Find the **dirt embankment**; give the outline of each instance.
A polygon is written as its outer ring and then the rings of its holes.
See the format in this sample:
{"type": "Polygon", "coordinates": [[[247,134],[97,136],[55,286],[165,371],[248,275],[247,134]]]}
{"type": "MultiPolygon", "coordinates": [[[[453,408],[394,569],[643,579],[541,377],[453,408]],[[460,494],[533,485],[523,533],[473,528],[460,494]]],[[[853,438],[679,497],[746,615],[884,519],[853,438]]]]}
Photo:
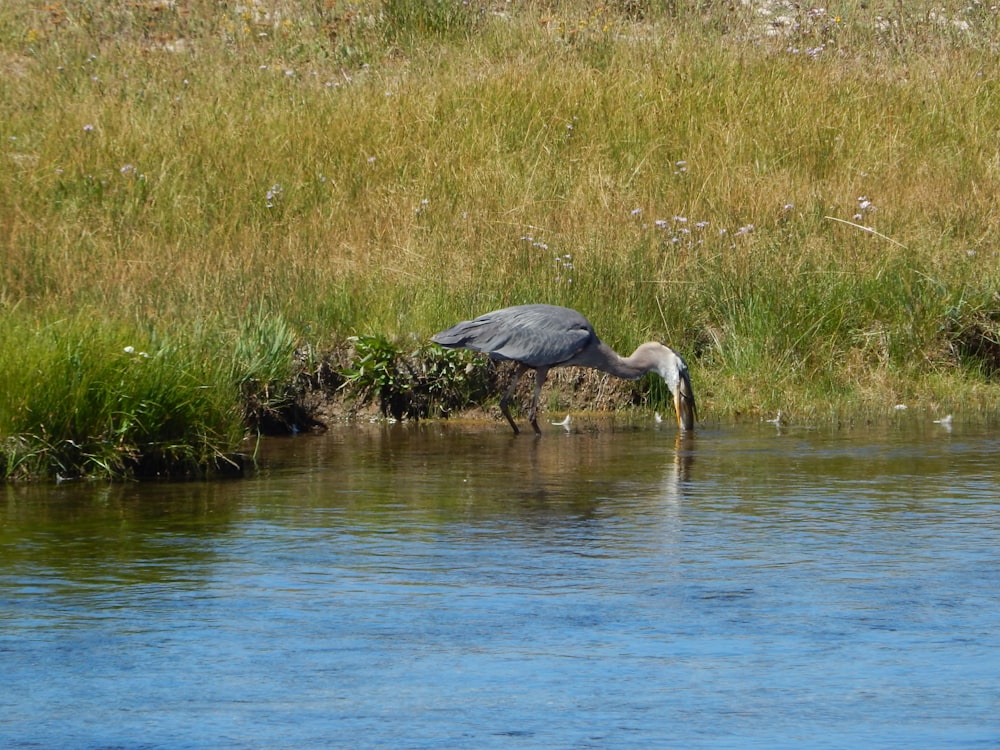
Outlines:
{"type": "MultiPolygon", "coordinates": [[[[494,363],[485,358],[474,360],[457,375],[455,383],[445,381],[440,373],[426,378],[428,366],[412,357],[401,357],[396,372],[406,373],[408,377],[386,378],[384,382],[360,381],[349,376],[351,352],[337,351],[325,356],[320,366],[311,371],[302,371],[282,396],[267,403],[256,402],[247,406],[248,420],[252,426],[267,434],[324,430],[339,423],[358,421],[438,419],[504,420],[496,403],[508,387],[514,370],[514,363],[494,363]]],[[[574,367],[550,371],[540,398],[540,418],[576,412],[611,412],[642,404],[649,399],[641,381],[625,381],[597,371],[574,367]]],[[[522,419],[532,395],[535,381],[533,373],[528,373],[519,381],[513,410],[516,419],[522,419]]]]}

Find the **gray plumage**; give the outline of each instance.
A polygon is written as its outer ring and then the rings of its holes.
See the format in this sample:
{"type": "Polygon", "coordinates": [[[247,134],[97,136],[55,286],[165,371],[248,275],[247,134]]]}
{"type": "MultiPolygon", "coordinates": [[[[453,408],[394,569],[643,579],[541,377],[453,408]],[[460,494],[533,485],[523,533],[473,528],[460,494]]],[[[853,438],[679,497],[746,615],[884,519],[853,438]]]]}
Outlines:
{"type": "Polygon", "coordinates": [[[511,307],[485,314],[473,320],[461,322],[452,327],[433,336],[432,341],[448,348],[464,348],[488,354],[495,359],[510,360],[521,363],[530,368],[553,366],[564,362],[598,339],[594,329],[586,318],[574,310],[550,305],[534,304],[511,307]]]}
{"type": "Polygon", "coordinates": [[[601,341],[590,322],[580,313],[568,308],[542,304],[532,304],[504,308],[458,324],[433,336],[432,341],[447,348],[463,348],[488,354],[491,358],[515,361],[518,365],[508,390],[499,403],[502,412],[516,434],[520,432],[510,414],[508,405],[521,374],[530,369],[536,370],[536,384],[528,418],[536,434],[540,434],[536,416],[538,399],[549,369],[562,366],[580,366],[594,368],[625,379],[635,379],[648,372],[656,372],[663,377],[675,399],[679,426],[683,430],[693,429],[696,405],[686,365],[681,357],[670,348],[656,342],[643,343],[630,357],[623,358],[601,341]]]}

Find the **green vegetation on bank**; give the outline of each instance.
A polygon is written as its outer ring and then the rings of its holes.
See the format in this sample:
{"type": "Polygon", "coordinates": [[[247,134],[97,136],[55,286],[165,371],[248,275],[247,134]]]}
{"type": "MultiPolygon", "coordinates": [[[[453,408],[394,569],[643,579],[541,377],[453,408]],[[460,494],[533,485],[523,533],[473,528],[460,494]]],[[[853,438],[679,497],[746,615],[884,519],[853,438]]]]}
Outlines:
{"type": "Polygon", "coordinates": [[[426,345],[428,335],[457,320],[509,304],[540,301],[577,307],[621,351],[654,337],[675,346],[689,361],[704,417],[715,419],[776,411],[811,419],[860,419],[887,413],[897,401],[988,422],[998,417],[1000,338],[1000,9],[987,3],[848,0],[813,7],[781,2],[714,3],[647,0],[477,3],[458,0],[338,2],[162,0],[24,2],[0,6],[0,472],[7,476],[187,474],[237,461],[244,437],[274,422],[288,424],[305,389],[379,400],[386,413],[420,415],[457,407],[493,386],[491,368],[426,345]]]}

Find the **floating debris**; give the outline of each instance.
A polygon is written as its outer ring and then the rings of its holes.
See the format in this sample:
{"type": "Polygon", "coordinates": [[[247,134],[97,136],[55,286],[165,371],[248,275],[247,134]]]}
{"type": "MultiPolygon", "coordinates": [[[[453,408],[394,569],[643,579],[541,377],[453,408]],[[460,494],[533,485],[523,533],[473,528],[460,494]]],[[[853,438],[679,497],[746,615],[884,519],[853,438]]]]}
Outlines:
{"type": "Polygon", "coordinates": [[[562,421],[556,422],[550,422],[554,426],[560,426],[564,428],[568,433],[570,430],[571,415],[567,415],[562,421]]]}

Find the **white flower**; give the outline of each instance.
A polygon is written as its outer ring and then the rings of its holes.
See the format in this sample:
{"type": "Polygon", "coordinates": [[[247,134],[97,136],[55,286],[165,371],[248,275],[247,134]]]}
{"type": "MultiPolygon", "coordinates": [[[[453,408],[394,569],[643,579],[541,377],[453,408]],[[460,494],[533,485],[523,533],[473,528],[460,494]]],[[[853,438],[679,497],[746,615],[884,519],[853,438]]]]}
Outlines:
{"type": "Polygon", "coordinates": [[[284,189],[280,183],[276,183],[271,186],[265,194],[265,203],[268,208],[274,207],[280,199],[284,189]]]}

